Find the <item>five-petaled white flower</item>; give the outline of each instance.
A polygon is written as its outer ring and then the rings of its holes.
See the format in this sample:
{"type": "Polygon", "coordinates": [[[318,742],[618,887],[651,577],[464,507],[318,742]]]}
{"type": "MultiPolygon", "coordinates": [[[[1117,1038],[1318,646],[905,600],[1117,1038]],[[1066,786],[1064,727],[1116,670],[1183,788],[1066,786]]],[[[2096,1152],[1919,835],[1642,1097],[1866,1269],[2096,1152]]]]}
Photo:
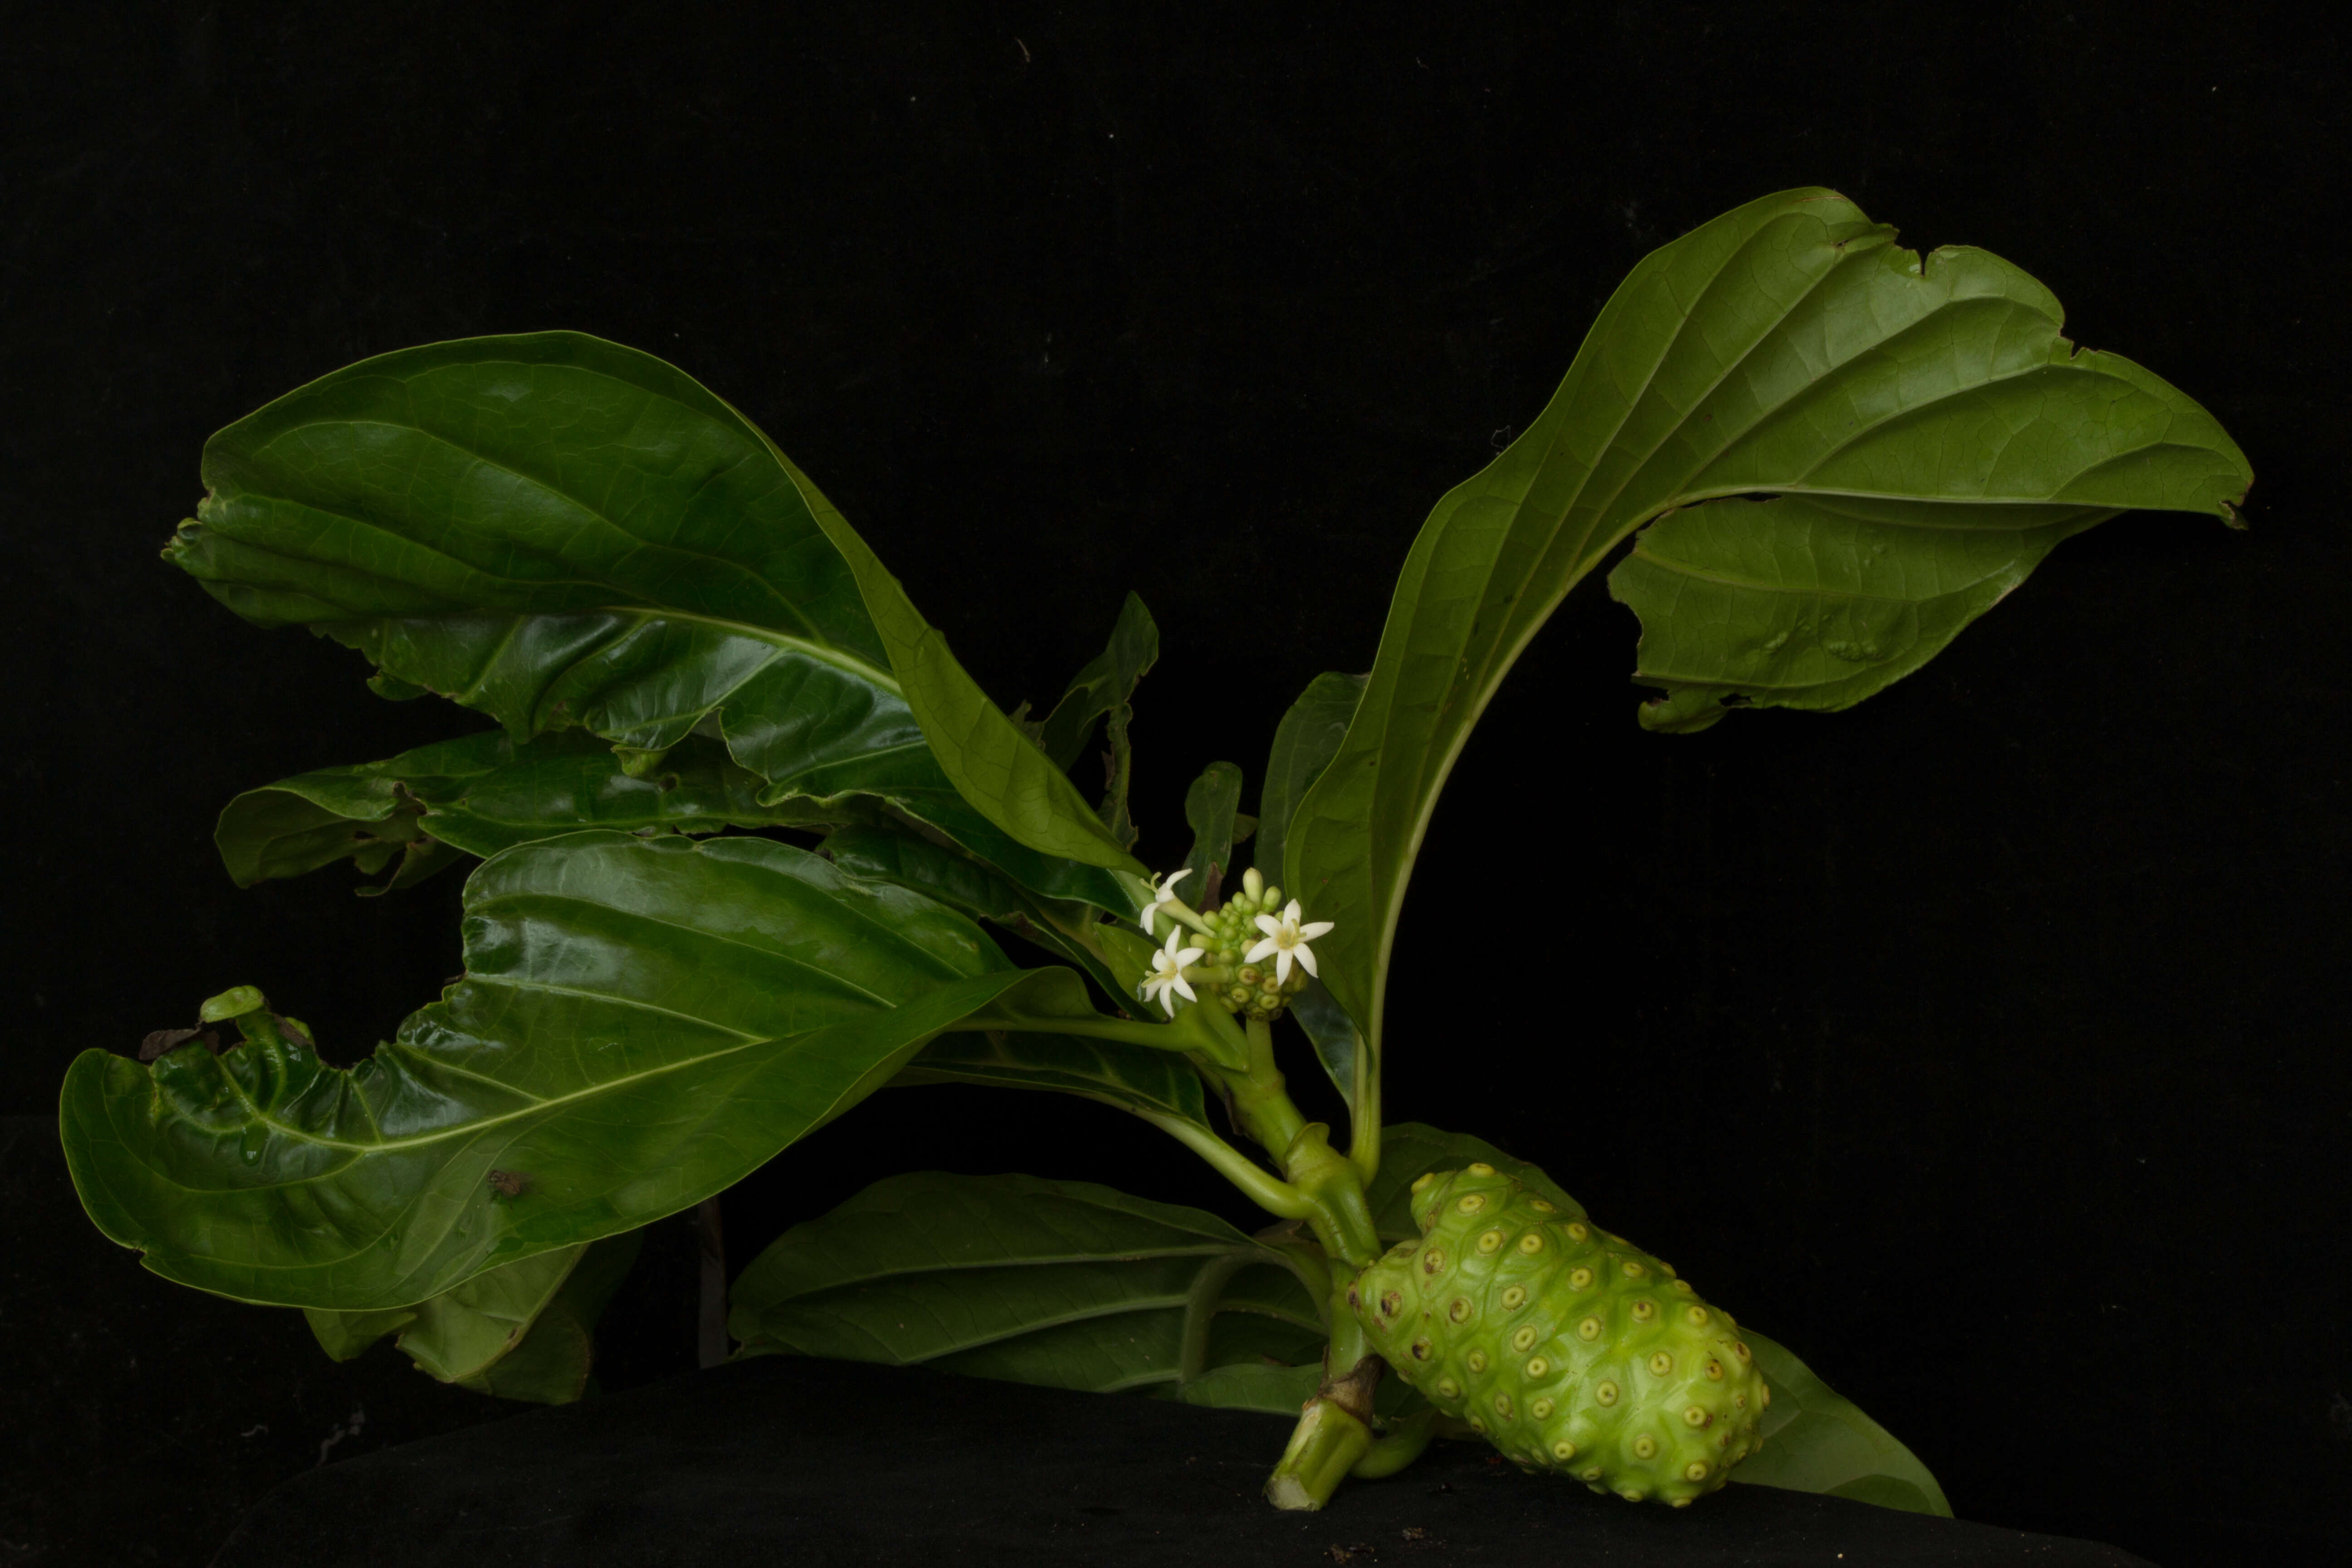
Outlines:
{"type": "Polygon", "coordinates": [[[1191,874],[1191,869],[1187,868],[1169,874],[1163,878],[1154,878],[1151,889],[1153,900],[1140,912],[1139,922],[1147,934],[1153,934],[1153,918],[1159,910],[1181,900],[1173,889],[1176,884],[1191,874]]]}
{"type": "Polygon", "coordinates": [[[1295,899],[1290,900],[1279,918],[1266,913],[1256,916],[1254,924],[1266,935],[1245,953],[1245,962],[1255,963],[1270,956],[1275,958],[1278,983],[1287,984],[1294,958],[1310,977],[1318,975],[1318,965],[1307,942],[1333,930],[1335,921],[1315,921],[1300,925],[1301,904],[1295,899]]]}
{"type": "Polygon", "coordinates": [[[1186,968],[1202,957],[1205,950],[1197,947],[1178,949],[1184,932],[1179,928],[1171,931],[1164,948],[1152,953],[1153,973],[1139,985],[1139,996],[1148,1003],[1156,995],[1171,1019],[1175,1014],[1174,994],[1181,994],[1188,1002],[1199,1000],[1186,976],[1186,968]]]}

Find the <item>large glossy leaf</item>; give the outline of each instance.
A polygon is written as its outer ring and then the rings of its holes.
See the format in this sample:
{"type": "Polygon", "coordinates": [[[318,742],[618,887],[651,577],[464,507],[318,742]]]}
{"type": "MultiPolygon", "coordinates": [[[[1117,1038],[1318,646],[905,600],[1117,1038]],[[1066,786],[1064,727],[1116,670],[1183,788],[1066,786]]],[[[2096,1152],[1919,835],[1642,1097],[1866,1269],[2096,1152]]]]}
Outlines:
{"type": "Polygon", "coordinates": [[[828,835],[822,852],[851,875],[904,885],[976,919],[994,921],[1080,966],[1113,997],[1124,999],[1126,989],[1087,942],[1098,918],[1093,907],[1082,902],[1041,898],[969,853],[925,837],[908,824],[853,826],[828,835]]]}
{"type": "Polygon", "coordinates": [[[393,690],[431,689],[494,716],[519,740],[576,724],[617,746],[635,772],[695,731],[721,737],[736,763],[764,779],[761,801],[877,794],[966,842],[1027,882],[1045,858],[1066,879],[1091,870],[1109,908],[1122,897],[1101,868],[1129,865],[1065,779],[1057,792],[1031,774],[1059,773],[989,703],[821,494],[732,408],[662,361],[581,333],[551,332],[425,345],[365,361],[306,385],[216,434],[204,453],[205,500],[165,552],[231,608],[262,626],[304,624],[363,651],[393,690]]]}
{"type": "MultiPolygon", "coordinates": [[[[1319,918],[1339,922],[1318,951],[1331,991],[1379,1047],[1384,972],[1408,874],[1444,780],[1501,679],[1564,594],[1627,534],[1666,513],[1756,491],[1840,499],[1965,504],[2039,527],[2051,509],[2183,509],[2229,519],[2252,478],[2242,455],[2208,413],[2153,374],[2117,355],[2076,350],[2060,335],[2062,311],[2049,291],[2016,268],[1980,250],[1948,247],[1921,259],[1835,193],[1810,189],[1768,197],[1722,216],[1645,258],[1611,299],[1549,405],[1492,465],[1441,499],[1407,556],[1364,696],[1338,753],[1288,824],[1287,879],[1319,918]]],[[[1962,591],[1923,613],[1921,637],[1873,612],[1804,634],[1828,658],[1834,639],[1860,650],[1838,699],[1853,701],[1912,668],[1985,600],[1962,591]]],[[[1645,616],[1662,648],[1714,647],[1697,668],[1727,691],[1743,689],[1717,667],[1762,621],[1752,605],[1714,635],[1702,629],[1714,601],[1657,595],[1645,616]]],[[[1902,580],[1906,593],[1960,584],[1949,518],[1937,529],[1880,528],[1872,581],[1902,580]]],[[[1820,513],[1750,505],[1706,523],[1678,523],[1659,548],[1723,526],[1780,527],[1820,513]]],[[[1801,549],[1780,541],[1768,552],[1779,570],[1793,574],[1801,549]]],[[[1686,700],[1661,715],[1671,724],[1696,717],[1686,700]]],[[[2032,564],[2014,551],[2005,572],[2032,564]]]]}
{"type": "Polygon", "coordinates": [[[1609,579],[1611,593],[1645,623],[1635,679],[1666,689],[1668,696],[1640,710],[1645,728],[1689,732],[1717,722],[1729,704],[1818,710],[1845,709],[1926,663],[1969,623],[2004,597],[2064,538],[2116,514],[2100,508],[1973,505],[1788,495],[1766,500],[1725,500],[1672,513],[1643,531],[1609,579]]]}
{"type": "MultiPolygon", "coordinates": [[[[1816,1376],[1792,1352],[1742,1324],[1739,1329],[1770,1389],[1773,1400],[1764,1426],[1767,1446],[1734,1472],[1734,1479],[1805,1491],[1825,1492],[1890,1507],[1949,1516],[1949,1506],[1933,1476],[1898,1440],[1816,1376]]],[[[1483,1162],[1518,1179],[1551,1201],[1565,1216],[1584,1217],[1585,1210],[1541,1170],[1477,1138],[1407,1122],[1388,1129],[1382,1166],[1366,1194],[1381,1239],[1394,1243],[1420,1234],[1411,1207],[1411,1184],[1422,1173],[1483,1162]]]]}
{"type": "Polygon", "coordinates": [[[244,793],[229,802],[215,830],[215,841],[230,875],[240,886],[301,874],[346,858],[373,872],[394,851],[405,857],[394,882],[415,879],[407,868],[455,862],[452,849],[484,858],[522,843],[593,827],[635,832],[715,833],[725,827],[815,827],[857,816],[856,798],[825,806],[803,796],[761,805],[762,779],[732,763],[718,742],[690,736],[642,778],[626,774],[608,744],[583,731],[561,730],[520,745],[503,731],[494,731],[416,749],[377,763],[316,770],[244,793]]]}
{"type": "Polygon", "coordinates": [[[1284,1253],[1201,1211],[1138,1199],[1098,1185],[1008,1175],[975,1178],[924,1173],[885,1179],[822,1218],[793,1227],[736,1279],[730,1329],[749,1354],[779,1352],[937,1367],[971,1375],[1104,1392],[1178,1387],[1218,1365],[1318,1356],[1324,1337],[1315,1300],[1291,1271],[1284,1253]]]}
{"type": "Polygon", "coordinates": [[[82,1200],[101,1229],[165,1277],[247,1300],[363,1310],[409,1306],[448,1290],[483,1269],[640,1226],[719,1191],[888,1079],[929,1037],[1032,984],[1067,988],[1069,971],[1015,971],[968,919],[908,890],[849,879],[815,855],[761,838],[690,841],[593,832],[529,845],[487,860],[467,884],[465,976],[352,1069],[328,1068],[303,1041],[251,1041],[215,1057],[199,1045],[167,1053],[150,1068],[99,1051],[84,1052],[69,1072],[61,1107],[66,1152],[82,1200]]]}
{"type": "Polygon", "coordinates": [[[571,1403],[587,1391],[593,1365],[594,1323],[639,1253],[643,1232],[633,1230],[598,1241],[541,1254],[485,1272],[415,1307],[389,1311],[347,1312],[306,1308],[306,1316],[321,1344],[338,1360],[349,1359],[388,1332],[399,1331],[398,1347],[434,1377],[505,1398],[544,1404],[571,1403]]]}
{"type": "Polygon", "coordinates": [[[1201,1078],[1182,1056],[1119,1042],[1065,1036],[999,1031],[962,1031],[940,1037],[917,1054],[893,1080],[894,1088],[956,1081],[1072,1093],[1141,1115],[1183,1121],[1211,1131],[1201,1078]]]}

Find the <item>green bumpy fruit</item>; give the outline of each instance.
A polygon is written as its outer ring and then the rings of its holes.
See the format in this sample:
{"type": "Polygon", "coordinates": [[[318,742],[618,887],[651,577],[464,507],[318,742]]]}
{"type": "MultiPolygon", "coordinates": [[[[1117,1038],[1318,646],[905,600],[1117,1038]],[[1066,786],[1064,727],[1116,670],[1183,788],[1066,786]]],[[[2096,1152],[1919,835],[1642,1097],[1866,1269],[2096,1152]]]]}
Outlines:
{"type": "Polygon", "coordinates": [[[1683,1506],[1726,1483],[1732,1467],[1762,1445],[1758,1423],[1770,1395],[1730,1316],[1703,1301],[1667,1265],[1550,1203],[1491,1166],[1475,1163],[1460,1172],[1423,1174],[1412,1187],[1419,1239],[1399,1245],[1360,1273],[1348,1299],[1380,1354],[1442,1413],[1466,1420],[1506,1455],[1527,1465],[1566,1471],[1600,1491],[1683,1506]]]}

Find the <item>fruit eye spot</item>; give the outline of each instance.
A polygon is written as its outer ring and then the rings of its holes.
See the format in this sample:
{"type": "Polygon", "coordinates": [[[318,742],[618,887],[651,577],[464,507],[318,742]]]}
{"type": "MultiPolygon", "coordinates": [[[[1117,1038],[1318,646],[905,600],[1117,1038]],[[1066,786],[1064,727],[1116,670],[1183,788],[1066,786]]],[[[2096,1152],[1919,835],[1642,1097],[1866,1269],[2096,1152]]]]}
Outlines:
{"type": "Polygon", "coordinates": [[[1637,1457],[1643,1459],[1654,1458],[1657,1450],[1657,1445],[1654,1439],[1647,1435],[1643,1435],[1636,1439],[1633,1447],[1637,1457]]]}
{"type": "Polygon", "coordinates": [[[1433,1348],[1431,1342],[1425,1338],[1420,1338],[1413,1342],[1409,1351],[1416,1361],[1428,1361],[1433,1348]]]}
{"type": "Polygon", "coordinates": [[[1685,1468],[1685,1474],[1686,1479],[1693,1481],[1703,1480],[1709,1472],[1709,1467],[1705,1460],[1695,1460],[1685,1468]]]}
{"type": "Polygon", "coordinates": [[[1701,1427],[1708,1424],[1710,1417],[1707,1412],[1696,1404],[1686,1407],[1682,1415],[1685,1424],[1694,1428],[1701,1427]]]}
{"type": "Polygon", "coordinates": [[[1693,1288],[1688,1281],[1677,1278],[1673,1280],[1673,1288],[1678,1291],[1685,1293],[1692,1293],[1693,1288]]]}
{"type": "Polygon", "coordinates": [[[1488,1177],[1496,1173],[1494,1167],[1485,1163],[1473,1163],[1466,1168],[1469,1174],[1477,1177],[1488,1177]]]}
{"type": "Polygon", "coordinates": [[[1661,1351],[1649,1358],[1648,1368],[1652,1374],[1662,1377],[1671,1374],[1674,1363],[1672,1355],[1661,1351]]]}
{"type": "Polygon", "coordinates": [[[1744,1393],[1735,1395],[1735,1408],[1745,1409],[1747,1405],[1747,1398],[1744,1393]]]}
{"type": "Polygon", "coordinates": [[[1473,1415],[1468,1418],[1468,1423],[1474,1430],[1483,1433],[1488,1430],[1486,1424],[1481,1416],[1473,1415]]]}
{"type": "Polygon", "coordinates": [[[1717,1361],[1711,1359],[1706,1363],[1705,1375],[1711,1380],[1719,1381],[1723,1375],[1722,1364],[1717,1361]]]}
{"type": "Polygon", "coordinates": [[[1591,1234],[1588,1226],[1580,1222],[1571,1222],[1567,1228],[1570,1236],[1574,1241],[1582,1242],[1588,1239],[1591,1234]]]}
{"type": "Polygon", "coordinates": [[[1563,1461],[1572,1458],[1576,1452],[1574,1444],[1570,1440],[1562,1439],[1552,1444],[1551,1451],[1555,1458],[1563,1461]]]}
{"type": "Polygon", "coordinates": [[[1452,1399],[1458,1397],[1460,1391],[1458,1384],[1448,1376],[1440,1380],[1436,1386],[1438,1394],[1444,1398],[1452,1399]]]}
{"type": "Polygon", "coordinates": [[[1472,1373],[1482,1373],[1487,1365],[1487,1359],[1482,1351],[1473,1350],[1466,1356],[1466,1364],[1472,1373]]]}
{"type": "Polygon", "coordinates": [[[1466,1321],[1472,1314],[1472,1304],[1466,1297],[1457,1297],[1449,1304],[1447,1314],[1450,1320],[1456,1323],[1466,1321]]]}
{"type": "Polygon", "coordinates": [[[1425,1190],[1432,1184],[1435,1178],[1435,1173],[1424,1173],[1414,1180],[1410,1190],[1416,1194],[1425,1190]]]}
{"type": "Polygon", "coordinates": [[[1643,1277],[1646,1271],[1641,1264],[1629,1259],[1621,1264],[1622,1272],[1629,1279],[1635,1279],[1643,1277]]]}
{"type": "Polygon", "coordinates": [[[1503,1293],[1501,1300],[1503,1306],[1507,1310],[1516,1310],[1526,1301],[1528,1293],[1524,1287],[1515,1285],[1507,1288],[1503,1293]]]}
{"type": "Polygon", "coordinates": [[[1424,1254],[1422,1261],[1424,1274],[1433,1275],[1444,1268],[1445,1261],[1445,1254],[1442,1248],[1433,1247],[1424,1254]]]}
{"type": "Polygon", "coordinates": [[[1735,1342],[1733,1347],[1734,1352],[1741,1361],[1748,1361],[1752,1357],[1748,1347],[1742,1342],[1735,1342]]]}
{"type": "Polygon", "coordinates": [[[1761,1407],[1769,1407],[1771,1397],[1769,1385],[1764,1385],[1759,1390],[1759,1403],[1761,1407]]]}
{"type": "Polygon", "coordinates": [[[1593,1281],[1594,1276],[1592,1271],[1590,1268],[1580,1267],[1570,1272],[1570,1280],[1571,1288],[1578,1290],[1588,1289],[1593,1281]]]}
{"type": "Polygon", "coordinates": [[[1537,1336],[1537,1331],[1531,1326],[1523,1326],[1513,1334],[1511,1342],[1514,1349],[1524,1352],[1531,1346],[1537,1336]]]}
{"type": "Polygon", "coordinates": [[[1456,1206],[1460,1213],[1474,1214],[1483,1209],[1486,1205],[1486,1198],[1484,1194],[1474,1193],[1464,1196],[1458,1200],[1456,1206]]]}
{"type": "Polygon", "coordinates": [[[1477,1248],[1483,1254],[1491,1254],[1499,1249],[1503,1243],[1503,1233],[1499,1230],[1491,1230],[1481,1235],[1477,1241],[1477,1248]]]}
{"type": "Polygon", "coordinates": [[[1542,1357],[1536,1357],[1529,1360],[1526,1367],[1527,1375],[1531,1378],[1540,1378],[1545,1376],[1549,1370],[1548,1361],[1542,1357]]]}
{"type": "Polygon", "coordinates": [[[1508,1419],[1512,1413],[1512,1401],[1508,1394],[1497,1394],[1494,1399],[1494,1407],[1499,1415],[1508,1419]]]}
{"type": "Polygon", "coordinates": [[[1530,1232],[1521,1237],[1517,1245],[1517,1250],[1523,1254],[1531,1256],[1541,1251],[1544,1244],[1541,1236],[1538,1233],[1530,1232]]]}
{"type": "Polygon", "coordinates": [[[1617,1401],[1620,1392],[1617,1384],[1612,1381],[1604,1380],[1594,1388],[1594,1397],[1597,1403],[1604,1406],[1612,1406],[1617,1401]]]}
{"type": "Polygon", "coordinates": [[[1590,1482],[1598,1480],[1602,1472],[1601,1467],[1595,1466],[1588,1468],[1581,1473],[1580,1479],[1590,1482]]]}
{"type": "MultiPolygon", "coordinates": [[[[1539,1398],[1531,1404],[1530,1414],[1538,1420],[1549,1418],[1554,1407],[1551,1400],[1548,1398],[1539,1398]]],[[[1570,1456],[1562,1454],[1563,1458],[1570,1456]]],[[[1572,1454],[1572,1444],[1570,1452],[1572,1454]]]]}
{"type": "Polygon", "coordinates": [[[1577,1331],[1580,1339],[1588,1342],[1596,1341],[1601,1331],[1601,1320],[1596,1316],[1589,1316],[1579,1323],[1577,1331]]]}
{"type": "Polygon", "coordinates": [[[1529,1206],[1533,1211],[1540,1213],[1550,1213],[1555,1212],[1555,1206],[1546,1200],[1538,1198],[1530,1201],[1529,1206]]]}
{"type": "Polygon", "coordinates": [[[1644,1322],[1651,1321],[1656,1314],[1655,1302],[1645,1300],[1640,1300],[1632,1304],[1631,1314],[1634,1321],[1644,1322]]]}
{"type": "Polygon", "coordinates": [[[1383,1293],[1380,1299],[1380,1310],[1382,1315],[1392,1317],[1398,1312],[1402,1305],[1402,1294],[1395,1290],[1391,1290],[1383,1293]]]}
{"type": "Polygon", "coordinates": [[[1685,1310],[1685,1319],[1694,1326],[1704,1325],[1708,1320],[1708,1313],[1703,1306],[1693,1305],[1685,1310]]]}

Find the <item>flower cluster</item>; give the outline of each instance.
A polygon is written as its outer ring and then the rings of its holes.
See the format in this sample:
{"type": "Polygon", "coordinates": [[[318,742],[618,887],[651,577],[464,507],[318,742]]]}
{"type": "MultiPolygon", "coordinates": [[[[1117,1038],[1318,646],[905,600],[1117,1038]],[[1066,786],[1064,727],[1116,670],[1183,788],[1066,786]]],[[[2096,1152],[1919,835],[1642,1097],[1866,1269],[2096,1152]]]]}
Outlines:
{"type": "Polygon", "coordinates": [[[1185,905],[1174,889],[1191,873],[1185,869],[1154,880],[1152,900],[1139,916],[1146,932],[1156,934],[1155,922],[1164,921],[1169,928],[1164,947],[1152,954],[1153,972],[1138,989],[1143,1001],[1158,1001],[1171,1018],[1176,1011],[1175,997],[1201,1001],[1192,982],[1204,983],[1209,998],[1229,1012],[1265,1019],[1276,1017],[1318,973],[1310,942],[1334,929],[1331,921],[1302,921],[1302,908],[1295,898],[1285,904],[1280,888],[1267,885],[1254,868],[1244,874],[1242,887],[1215,910],[1197,913],[1185,905]],[[1182,945],[1190,936],[1198,945],[1182,945]]]}

